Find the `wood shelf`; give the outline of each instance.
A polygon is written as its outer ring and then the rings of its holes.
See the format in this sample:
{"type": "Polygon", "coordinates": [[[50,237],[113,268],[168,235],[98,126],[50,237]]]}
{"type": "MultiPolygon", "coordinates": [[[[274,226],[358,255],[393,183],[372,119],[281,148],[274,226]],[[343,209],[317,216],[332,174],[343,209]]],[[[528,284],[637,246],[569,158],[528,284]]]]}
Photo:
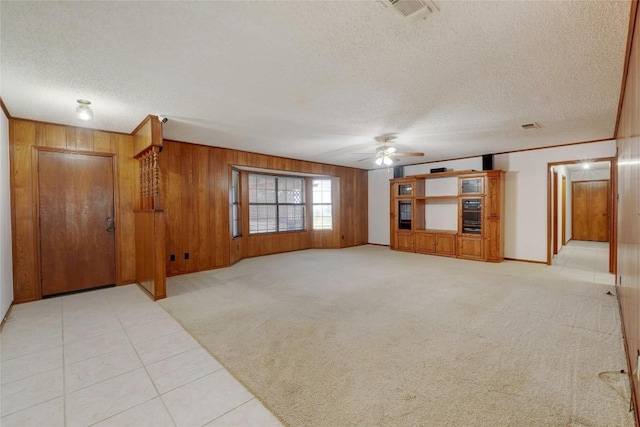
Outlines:
{"type": "Polygon", "coordinates": [[[444,195],[440,196],[419,196],[415,197],[416,202],[417,201],[422,200],[428,201],[426,200],[456,200],[458,199],[458,195],[444,195]]]}
{"type": "Polygon", "coordinates": [[[457,230],[448,230],[428,229],[416,229],[415,232],[418,233],[425,233],[444,234],[448,234],[457,235],[457,230]]]}
{"type": "Polygon", "coordinates": [[[499,170],[485,171],[467,170],[408,176],[403,178],[390,180],[391,188],[391,223],[390,245],[392,249],[435,255],[439,255],[493,262],[501,262],[504,258],[504,172],[499,170]],[[399,220],[401,211],[406,215],[406,204],[410,210],[412,230],[402,230],[399,220]],[[414,198],[399,194],[398,185],[406,185],[413,189],[414,198]],[[478,225],[464,227],[463,214],[469,214],[478,225]],[[478,190],[473,193],[463,193],[463,189],[478,190]],[[438,178],[444,178],[442,182],[426,182],[438,178]],[[476,180],[475,186],[469,187],[469,180],[476,180]],[[449,219],[457,219],[457,226],[453,225],[449,219]],[[481,203],[482,207],[476,207],[481,203]]]}
{"type": "Polygon", "coordinates": [[[406,178],[428,179],[448,177],[453,177],[461,175],[466,175],[476,173],[482,173],[482,171],[470,170],[461,170],[457,171],[452,171],[433,173],[407,176],[406,178]]]}

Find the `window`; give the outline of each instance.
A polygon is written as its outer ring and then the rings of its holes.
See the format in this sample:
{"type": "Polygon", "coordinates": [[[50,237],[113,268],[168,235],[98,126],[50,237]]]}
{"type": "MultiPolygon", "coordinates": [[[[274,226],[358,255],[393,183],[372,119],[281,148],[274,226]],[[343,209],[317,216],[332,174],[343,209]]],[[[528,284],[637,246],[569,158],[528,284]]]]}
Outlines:
{"type": "Polygon", "coordinates": [[[249,234],[305,230],[305,224],[304,178],[274,176],[254,174],[249,174],[249,234]]]}
{"type": "Polygon", "coordinates": [[[236,170],[232,170],[232,182],[229,195],[230,199],[230,207],[231,211],[230,216],[231,233],[233,238],[241,236],[240,209],[240,203],[239,199],[240,189],[240,173],[236,170]]]}
{"type": "Polygon", "coordinates": [[[312,200],[313,206],[313,230],[332,230],[332,211],[331,188],[331,179],[314,179],[312,183],[313,185],[313,196],[312,200]]]}

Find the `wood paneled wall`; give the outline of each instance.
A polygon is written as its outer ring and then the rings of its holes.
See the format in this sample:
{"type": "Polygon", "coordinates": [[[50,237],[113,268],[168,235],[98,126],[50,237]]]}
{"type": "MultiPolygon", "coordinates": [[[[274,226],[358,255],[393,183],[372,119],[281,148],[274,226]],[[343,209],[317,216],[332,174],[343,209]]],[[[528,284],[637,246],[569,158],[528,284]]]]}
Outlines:
{"type": "Polygon", "coordinates": [[[9,119],[9,129],[13,248],[14,292],[14,303],[32,301],[41,297],[40,281],[37,264],[38,250],[35,244],[38,231],[36,210],[37,188],[36,172],[37,158],[34,147],[46,147],[75,152],[93,152],[114,153],[116,160],[115,191],[116,223],[116,278],[118,284],[134,282],[135,276],[135,263],[134,210],[137,178],[135,172],[132,137],[127,135],[19,119],[9,119]]]}
{"type": "MultiPolygon", "coordinates": [[[[310,248],[343,247],[366,244],[368,239],[367,206],[367,171],[233,150],[172,141],[164,141],[164,148],[160,156],[161,176],[161,192],[166,213],[166,224],[167,274],[172,275],[215,268],[225,267],[242,258],[310,248]],[[231,169],[233,165],[282,171],[320,174],[334,177],[334,182],[339,184],[340,191],[334,191],[334,230],[329,232],[309,231],[250,236],[245,228],[242,238],[231,239],[229,219],[229,192],[231,169]],[[173,253],[175,261],[169,260],[173,253]]],[[[244,181],[242,199],[248,200],[244,181]]]]}
{"type": "MultiPolygon", "coordinates": [[[[634,373],[640,368],[637,363],[640,352],[640,33],[637,2],[634,2],[635,11],[635,24],[627,72],[627,78],[617,135],[618,153],[618,189],[619,193],[618,216],[618,274],[619,296],[630,368],[634,373]]],[[[632,375],[632,383],[636,406],[636,418],[638,421],[638,397],[640,393],[637,375],[632,375]]]]}
{"type": "Polygon", "coordinates": [[[166,271],[164,238],[166,229],[165,224],[165,216],[163,211],[144,210],[144,211],[139,210],[135,212],[135,229],[136,251],[136,281],[142,285],[150,294],[156,300],[161,299],[166,297],[166,271]]]}

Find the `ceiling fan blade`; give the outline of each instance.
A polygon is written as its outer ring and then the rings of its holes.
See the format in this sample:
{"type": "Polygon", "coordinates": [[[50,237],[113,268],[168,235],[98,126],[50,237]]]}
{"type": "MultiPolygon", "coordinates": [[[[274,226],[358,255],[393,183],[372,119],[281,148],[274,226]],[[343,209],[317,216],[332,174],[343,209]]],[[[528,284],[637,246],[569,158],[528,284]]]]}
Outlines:
{"type": "Polygon", "coordinates": [[[371,156],[357,160],[358,162],[367,161],[365,160],[369,160],[373,157],[371,156]]]}
{"type": "Polygon", "coordinates": [[[392,155],[399,156],[407,157],[410,156],[424,156],[424,153],[418,152],[396,152],[392,155]]]}

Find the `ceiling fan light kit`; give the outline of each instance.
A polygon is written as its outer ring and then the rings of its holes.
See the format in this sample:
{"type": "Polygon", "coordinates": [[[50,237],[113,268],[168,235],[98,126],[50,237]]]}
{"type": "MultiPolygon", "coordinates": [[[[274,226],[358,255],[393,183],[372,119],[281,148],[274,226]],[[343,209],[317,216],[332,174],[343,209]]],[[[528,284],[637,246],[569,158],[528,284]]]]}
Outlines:
{"type": "Polygon", "coordinates": [[[381,141],[382,145],[376,148],[375,157],[375,164],[379,166],[386,165],[384,166],[389,166],[396,162],[400,161],[399,157],[420,156],[424,156],[424,153],[414,152],[399,152],[396,147],[391,147],[386,144],[393,138],[386,136],[381,137],[376,139],[381,141]]]}

